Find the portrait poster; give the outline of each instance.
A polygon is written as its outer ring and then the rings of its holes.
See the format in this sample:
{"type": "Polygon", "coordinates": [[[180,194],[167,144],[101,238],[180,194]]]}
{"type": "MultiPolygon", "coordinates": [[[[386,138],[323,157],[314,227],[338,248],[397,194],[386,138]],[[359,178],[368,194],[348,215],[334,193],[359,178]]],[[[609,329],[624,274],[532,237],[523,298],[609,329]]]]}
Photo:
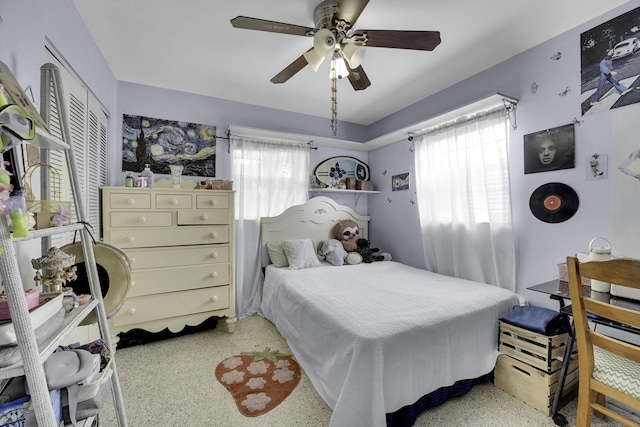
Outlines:
{"type": "Polygon", "coordinates": [[[636,8],[582,33],[580,38],[581,48],[581,109],[583,115],[609,110],[640,102],[640,53],[640,8],[636,8]]]}
{"type": "Polygon", "coordinates": [[[533,133],[524,135],[524,173],[526,174],[575,168],[575,139],[574,124],[566,125],[533,133]]]}
{"type": "Polygon", "coordinates": [[[155,174],[170,174],[169,165],[180,165],[184,167],[182,175],[204,177],[215,177],[216,141],[216,127],[211,125],[199,124],[133,115],[123,114],[123,128],[122,171],[141,172],[147,163],[155,174]]]}

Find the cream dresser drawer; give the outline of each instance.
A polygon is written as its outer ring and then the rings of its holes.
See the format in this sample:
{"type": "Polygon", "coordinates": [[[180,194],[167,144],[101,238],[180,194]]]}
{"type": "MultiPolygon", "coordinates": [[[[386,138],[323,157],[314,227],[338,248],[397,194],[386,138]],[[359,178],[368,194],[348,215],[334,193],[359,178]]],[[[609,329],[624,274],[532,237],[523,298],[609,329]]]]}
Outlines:
{"type": "Polygon", "coordinates": [[[184,226],[186,227],[161,229],[140,229],[112,230],[109,235],[110,242],[121,248],[146,247],[193,245],[219,243],[225,243],[229,242],[229,226],[194,227],[184,226]]]}
{"type": "Polygon", "coordinates": [[[120,193],[116,192],[110,194],[109,201],[111,209],[151,209],[151,195],[139,192],[120,193]]]}
{"type": "Polygon", "coordinates": [[[203,209],[199,210],[186,210],[178,211],[178,219],[177,221],[178,225],[202,225],[225,224],[229,224],[231,220],[229,217],[229,212],[225,210],[220,210],[203,209]]]}
{"type": "Polygon", "coordinates": [[[211,194],[196,195],[196,207],[199,209],[229,209],[230,205],[230,199],[229,195],[211,194]]]}
{"type": "Polygon", "coordinates": [[[184,247],[162,248],[127,249],[126,253],[130,260],[131,264],[132,270],[136,270],[163,267],[182,266],[217,263],[230,263],[229,245],[200,245],[184,247]]]}
{"type": "Polygon", "coordinates": [[[130,259],[132,282],[122,308],[110,321],[111,332],[116,334],[138,328],[157,333],[167,328],[174,332],[180,331],[187,325],[195,326],[214,316],[225,317],[229,332],[233,332],[236,320],[235,309],[234,242],[234,193],[230,191],[160,188],[102,187],[102,240],[124,250],[130,259]]]}
{"type": "Polygon", "coordinates": [[[104,220],[109,220],[111,227],[169,227],[173,225],[172,212],[167,212],[136,211],[138,212],[111,212],[110,217],[104,220]]]}
{"type": "Polygon", "coordinates": [[[193,200],[191,195],[183,194],[156,194],[156,209],[191,209],[194,207],[193,200]]]}
{"type": "Polygon", "coordinates": [[[196,313],[225,309],[229,307],[229,286],[220,287],[162,294],[140,297],[127,298],[121,309],[113,318],[113,325],[122,326],[135,324],[196,313]]]}
{"type": "Polygon", "coordinates": [[[132,283],[127,296],[139,296],[210,287],[220,286],[229,284],[229,268],[228,264],[220,264],[162,268],[138,270],[132,271],[132,283]]]}

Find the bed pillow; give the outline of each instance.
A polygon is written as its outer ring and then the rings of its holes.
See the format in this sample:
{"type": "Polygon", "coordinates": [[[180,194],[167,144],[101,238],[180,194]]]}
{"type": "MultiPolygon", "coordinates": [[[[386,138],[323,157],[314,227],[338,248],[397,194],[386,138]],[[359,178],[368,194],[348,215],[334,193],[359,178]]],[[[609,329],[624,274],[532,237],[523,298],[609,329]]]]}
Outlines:
{"type": "Polygon", "coordinates": [[[302,269],[316,267],[320,267],[321,265],[316,253],[315,246],[311,239],[297,239],[293,240],[287,240],[282,243],[282,247],[284,250],[288,263],[290,269],[302,269]]]}
{"type": "Polygon", "coordinates": [[[289,264],[286,255],[282,246],[283,242],[267,242],[267,249],[271,262],[274,266],[279,268],[283,267],[287,267],[289,264]]]}

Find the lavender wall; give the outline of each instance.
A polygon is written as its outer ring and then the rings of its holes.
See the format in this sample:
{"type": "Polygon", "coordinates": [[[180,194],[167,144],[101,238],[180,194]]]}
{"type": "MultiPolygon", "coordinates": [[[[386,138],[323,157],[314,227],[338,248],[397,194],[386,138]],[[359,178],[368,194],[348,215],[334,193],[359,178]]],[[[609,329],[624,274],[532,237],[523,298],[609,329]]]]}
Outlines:
{"type": "MultiPolygon", "coordinates": [[[[587,181],[587,162],[593,153],[608,154],[612,153],[612,118],[615,110],[581,116],[580,57],[580,33],[639,6],[640,1],[634,0],[624,6],[474,76],[379,122],[369,127],[370,138],[418,122],[422,111],[424,118],[448,111],[453,106],[472,102],[480,96],[498,92],[519,99],[517,110],[517,129],[511,132],[510,162],[513,214],[516,237],[517,267],[517,291],[535,304],[557,309],[557,304],[543,295],[525,290],[530,286],[558,277],[557,264],[564,261],[567,255],[588,251],[589,240],[600,235],[609,239],[611,231],[611,179],[600,181],[587,181]],[[523,135],[570,123],[575,119],[580,121],[576,126],[576,167],[572,169],[524,175],[523,135]],[[562,182],[574,188],[580,199],[579,210],[570,220],[556,224],[545,223],[536,219],[529,210],[529,199],[532,192],[541,185],[550,182],[562,182]],[[560,51],[562,55],[559,61],[550,58],[560,51]],[[538,86],[537,92],[532,94],[531,85],[535,82],[538,86]],[[570,92],[560,96],[568,87],[570,92]]],[[[384,192],[369,199],[369,213],[373,219],[371,226],[372,243],[389,251],[400,261],[424,268],[417,208],[411,201],[415,196],[413,182],[411,191],[391,192],[389,175],[414,171],[414,160],[409,141],[404,140],[369,153],[369,164],[373,172],[373,183],[384,192]]],[[[639,109],[637,104],[625,108],[639,109]]]]}
{"type": "MultiPolygon", "coordinates": [[[[0,60],[10,68],[23,88],[31,86],[37,105],[40,101],[40,68],[45,61],[45,44],[47,40],[62,54],[82,80],[87,84],[109,112],[113,115],[116,104],[116,81],[109,67],[98,49],[71,0],[24,0],[18,1],[0,0],[0,60]]],[[[116,135],[112,120],[111,135],[116,135]]]]}
{"type": "MultiPolygon", "coordinates": [[[[517,289],[536,304],[554,306],[545,297],[525,291],[526,287],[557,277],[556,264],[569,254],[586,251],[590,238],[610,235],[611,181],[586,181],[586,161],[593,153],[610,154],[612,145],[612,111],[581,117],[579,36],[581,32],[640,5],[640,0],[633,0],[614,11],[496,66],[367,127],[340,122],[340,139],[362,142],[450,110],[496,91],[520,99],[517,110],[517,129],[512,132],[511,161],[512,193],[517,243],[518,270],[517,289]],[[574,117],[583,120],[576,128],[576,168],[562,171],[523,175],[523,134],[573,122],[574,117]],[[535,219],[529,211],[528,200],[533,190],[542,184],[555,181],[563,182],[575,188],[580,198],[580,209],[571,220],[558,224],[546,224],[535,219]],[[529,88],[534,81],[540,87],[534,95],[529,88]],[[563,58],[557,62],[550,58],[559,51],[563,58]],[[571,91],[565,96],[558,95],[568,87],[571,91]]],[[[12,69],[22,86],[31,86],[39,102],[40,67],[44,61],[44,47],[46,39],[50,40],[92,90],[111,114],[110,140],[110,184],[121,184],[121,116],[125,113],[216,124],[219,136],[232,124],[331,137],[327,120],[213,98],[116,81],[84,25],[71,0],[0,0],[0,59],[12,69]]],[[[423,268],[414,183],[409,191],[391,192],[390,175],[415,171],[410,143],[404,140],[368,153],[322,147],[310,154],[312,167],[326,158],[338,155],[354,156],[370,164],[373,184],[382,194],[359,197],[343,195],[335,199],[372,216],[371,237],[373,245],[392,253],[396,259],[423,268]]],[[[229,178],[229,163],[225,141],[218,140],[218,176],[229,178]]]]}

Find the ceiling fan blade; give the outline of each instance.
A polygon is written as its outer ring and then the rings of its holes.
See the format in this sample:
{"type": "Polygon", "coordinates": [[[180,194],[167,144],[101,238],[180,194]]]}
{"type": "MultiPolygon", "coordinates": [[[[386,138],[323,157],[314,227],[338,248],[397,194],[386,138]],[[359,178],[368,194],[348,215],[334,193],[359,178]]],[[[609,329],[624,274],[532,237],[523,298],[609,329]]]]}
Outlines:
{"type": "Polygon", "coordinates": [[[338,0],[337,9],[334,16],[334,20],[344,20],[350,24],[350,28],[354,26],[356,21],[363,11],[368,4],[369,0],[338,0]]]}
{"type": "Polygon", "coordinates": [[[345,64],[349,73],[348,78],[354,90],[359,91],[368,88],[371,84],[362,66],[361,65],[355,68],[351,68],[345,59],[345,64]]]}
{"type": "Polygon", "coordinates": [[[261,19],[242,16],[239,16],[230,20],[231,23],[234,28],[238,28],[263,31],[303,36],[313,36],[313,28],[289,24],[261,19]]]}
{"type": "MultiPolygon", "coordinates": [[[[305,67],[308,63],[303,54],[270,80],[274,84],[284,83],[305,67]]],[[[314,48],[310,48],[307,52],[311,51],[314,48]]]]}
{"type": "Polygon", "coordinates": [[[352,37],[361,37],[366,35],[366,39],[365,46],[372,47],[394,48],[431,51],[441,43],[440,31],[406,31],[384,30],[356,30],[352,37]]]}

